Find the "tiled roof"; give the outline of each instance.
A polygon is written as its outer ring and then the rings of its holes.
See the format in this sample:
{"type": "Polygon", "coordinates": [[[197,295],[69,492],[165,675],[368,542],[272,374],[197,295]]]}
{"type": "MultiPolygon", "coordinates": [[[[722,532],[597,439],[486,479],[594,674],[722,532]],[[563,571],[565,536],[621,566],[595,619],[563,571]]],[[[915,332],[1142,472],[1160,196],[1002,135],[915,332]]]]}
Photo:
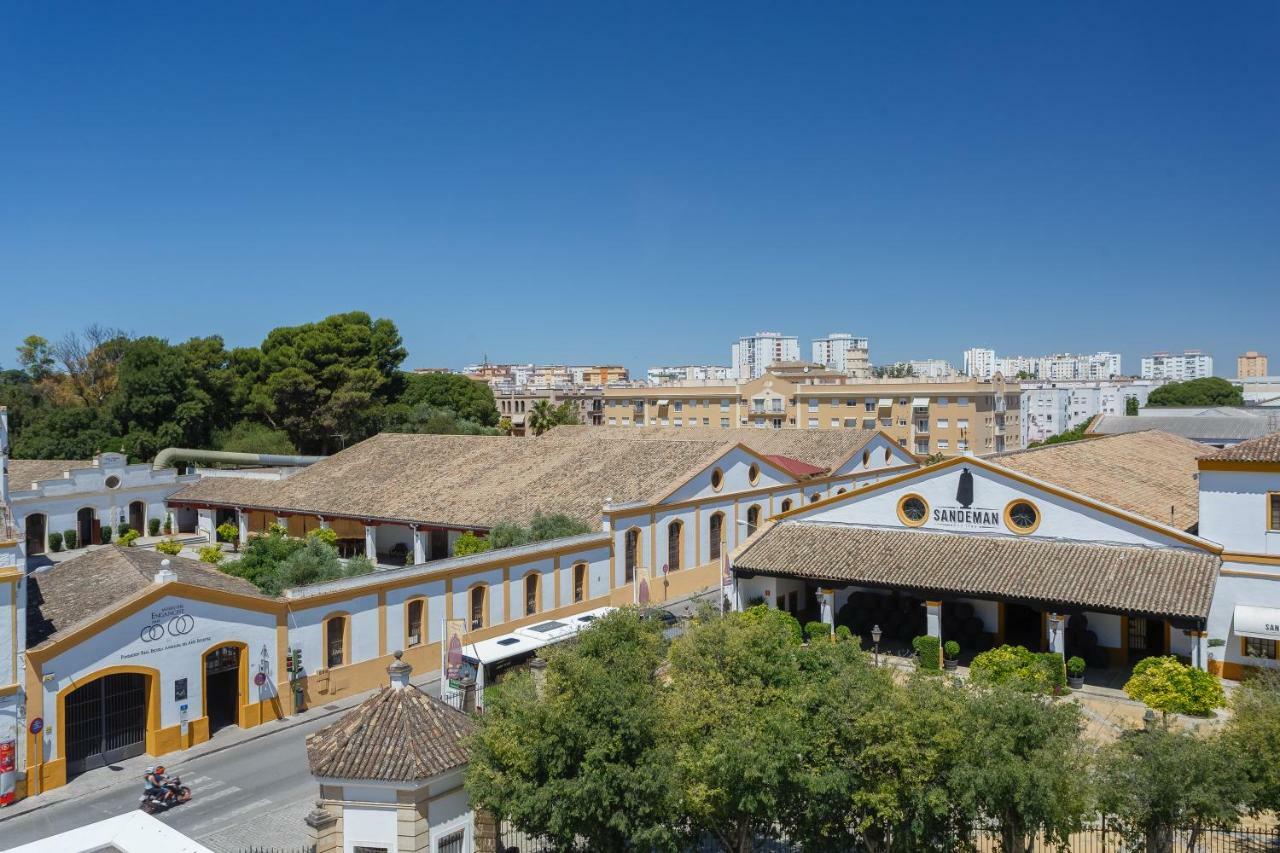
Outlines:
{"type": "Polygon", "coordinates": [[[989,461],[1031,477],[1042,480],[1181,530],[1189,530],[1197,524],[1199,499],[1197,479],[1198,459],[1214,454],[1214,448],[1173,434],[1149,430],[1139,432],[1067,442],[987,457],[989,461]]]}
{"type": "Polygon", "coordinates": [[[797,478],[811,477],[825,473],[826,469],[816,466],[779,454],[769,454],[765,458],[793,476],[797,478]]]}
{"type": "Polygon", "coordinates": [[[203,562],[180,557],[168,557],[143,547],[127,548],[112,545],[94,549],[30,575],[28,582],[27,623],[27,644],[29,648],[50,641],[98,617],[152,584],[163,560],[168,559],[177,580],[197,586],[266,599],[252,584],[243,579],[228,575],[203,562]]]}
{"type": "Polygon", "coordinates": [[[1087,431],[1092,434],[1106,435],[1151,430],[1159,430],[1206,443],[1236,442],[1258,437],[1270,431],[1269,419],[1257,417],[1216,416],[1212,415],[1147,416],[1103,415],[1098,417],[1087,431]]]}
{"type": "Polygon", "coordinates": [[[550,438],[399,434],[380,434],[312,465],[281,482],[230,477],[204,478],[170,497],[173,503],[207,503],[338,517],[358,517],[483,528],[502,522],[528,523],[536,513],[562,513],[597,527],[603,505],[611,499],[617,503],[654,501],[726,452],[730,443],[679,441],[625,442],[601,440],[594,431],[581,431],[550,438]]]}
{"type": "Polygon", "coordinates": [[[1272,432],[1270,434],[1225,448],[1213,454],[1208,458],[1215,460],[1245,462],[1280,462],[1280,432],[1272,432]]]}
{"type": "Polygon", "coordinates": [[[8,465],[11,488],[18,490],[29,489],[32,483],[42,480],[61,479],[63,474],[73,468],[84,468],[92,466],[92,462],[83,460],[42,460],[10,459],[8,465]]]}
{"type": "Polygon", "coordinates": [[[463,766],[469,761],[469,754],[462,741],[475,727],[470,717],[411,686],[400,688],[384,687],[335,723],[308,736],[306,744],[310,769],[314,776],[333,779],[395,781],[421,781],[463,766]]]}
{"type": "Polygon", "coordinates": [[[1013,599],[1066,608],[1077,607],[1176,618],[1207,618],[1220,561],[1217,556],[1197,549],[1136,547],[1007,536],[992,536],[784,521],[764,531],[733,560],[737,570],[911,590],[925,593],[1013,599]]]}

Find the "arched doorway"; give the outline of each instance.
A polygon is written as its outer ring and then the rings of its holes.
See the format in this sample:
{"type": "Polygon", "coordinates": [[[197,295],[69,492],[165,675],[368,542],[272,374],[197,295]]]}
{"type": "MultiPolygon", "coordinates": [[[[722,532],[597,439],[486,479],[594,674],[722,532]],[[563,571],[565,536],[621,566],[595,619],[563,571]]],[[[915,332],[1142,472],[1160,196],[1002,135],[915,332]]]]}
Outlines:
{"type": "Polygon", "coordinates": [[[95,510],[91,507],[83,507],[77,513],[77,531],[78,543],[81,547],[91,544],[98,544],[100,540],[99,528],[95,510]]]}
{"type": "Polygon", "coordinates": [[[142,535],[146,535],[146,507],[144,502],[140,501],[134,501],[129,504],[128,511],[128,521],[130,528],[138,532],[142,535]]]}
{"type": "Polygon", "coordinates": [[[25,541],[26,553],[28,557],[41,555],[45,554],[47,520],[45,515],[41,513],[35,513],[26,517],[24,524],[25,530],[25,541]]]}
{"type": "Polygon", "coordinates": [[[207,651],[203,657],[203,692],[204,712],[208,722],[210,736],[226,726],[240,726],[240,709],[247,691],[244,669],[246,646],[241,643],[232,642],[221,645],[207,651]]]}
{"type": "Polygon", "coordinates": [[[92,680],[64,690],[58,697],[59,725],[58,753],[65,758],[68,779],[82,772],[139,755],[147,750],[147,733],[158,726],[158,697],[153,696],[155,679],[154,670],[120,668],[114,671],[107,671],[92,680]]]}

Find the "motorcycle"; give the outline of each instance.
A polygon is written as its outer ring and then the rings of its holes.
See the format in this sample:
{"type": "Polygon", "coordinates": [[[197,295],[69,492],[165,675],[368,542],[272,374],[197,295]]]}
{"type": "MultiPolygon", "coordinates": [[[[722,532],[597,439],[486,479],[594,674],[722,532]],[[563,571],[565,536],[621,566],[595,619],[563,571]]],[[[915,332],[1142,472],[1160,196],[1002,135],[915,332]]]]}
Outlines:
{"type": "Polygon", "coordinates": [[[166,780],[163,789],[173,795],[166,798],[165,794],[153,791],[145,791],[140,798],[140,808],[149,814],[154,814],[159,811],[164,811],[176,805],[189,801],[192,795],[189,787],[182,785],[180,778],[176,776],[166,780]]]}

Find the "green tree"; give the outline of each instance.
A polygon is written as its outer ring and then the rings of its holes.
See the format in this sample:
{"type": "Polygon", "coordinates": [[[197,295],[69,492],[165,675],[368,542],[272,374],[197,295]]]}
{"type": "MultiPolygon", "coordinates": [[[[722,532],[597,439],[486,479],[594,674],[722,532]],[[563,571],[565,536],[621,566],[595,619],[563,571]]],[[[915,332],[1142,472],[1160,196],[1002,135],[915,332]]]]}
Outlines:
{"type": "Polygon", "coordinates": [[[228,451],[286,455],[296,454],[297,450],[284,431],[273,429],[267,425],[250,421],[240,421],[227,430],[214,433],[211,440],[216,449],[228,451]]]}
{"type": "Polygon", "coordinates": [[[1133,396],[1127,396],[1125,400],[1125,416],[1138,416],[1140,405],[1137,397],[1133,396]]]}
{"type": "Polygon", "coordinates": [[[1131,698],[1161,712],[1167,720],[1169,712],[1197,716],[1209,716],[1214,709],[1225,706],[1225,696],[1221,683],[1210,673],[1184,665],[1175,656],[1148,657],[1134,666],[1131,676],[1122,689],[1131,698]]]}
{"type": "Polygon", "coordinates": [[[410,408],[401,403],[396,403],[385,407],[382,426],[382,431],[427,434],[495,435],[503,434],[500,428],[487,426],[475,421],[464,418],[452,409],[436,407],[429,404],[423,404],[410,408]]]}
{"type": "Polygon", "coordinates": [[[48,377],[53,373],[56,362],[52,354],[49,342],[43,337],[36,335],[31,335],[24,338],[22,345],[16,348],[18,355],[18,363],[33,382],[38,382],[48,377]]]}
{"type": "Polygon", "coordinates": [[[1043,441],[1033,441],[1028,443],[1028,449],[1041,446],[1076,441],[1083,439],[1087,437],[1087,431],[1090,421],[1086,421],[1078,425],[1059,434],[1051,436],[1043,441]]]}
{"type": "Polygon", "coordinates": [[[671,849],[670,801],[675,792],[670,780],[666,750],[659,746],[666,740],[656,672],[663,660],[663,643],[658,622],[640,620],[634,611],[622,610],[608,614],[572,643],[549,648],[544,688],[539,692],[527,673],[505,682],[486,696],[485,713],[477,718],[478,729],[470,741],[471,756],[465,783],[471,802],[513,822],[520,830],[546,838],[555,851],[577,850],[584,841],[588,849],[605,853],[671,849]]]}
{"type": "Polygon", "coordinates": [[[1232,713],[1225,726],[1224,737],[1231,754],[1251,784],[1249,803],[1254,812],[1280,812],[1280,672],[1265,671],[1243,682],[1233,693],[1230,703],[1232,713]]]}
{"type": "Polygon", "coordinates": [[[554,421],[554,408],[549,400],[537,400],[529,410],[526,420],[527,430],[534,435],[540,435],[556,425],[554,421]]]}
{"type": "Polygon", "coordinates": [[[1225,379],[1218,377],[1206,377],[1186,381],[1166,384],[1151,391],[1147,405],[1153,407],[1199,406],[1239,406],[1244,404],[1242,389],[1225,379]]]}
{"type": "Polygon", "coordinates": [[[1195,850],[1198,835],[1209,825],[1229,826],[1239,822],[1250,788],[1236,755],[1219,736],[1204,738],[1184,732],[1176,733],[1159,728],[1154,731],[1131,731],[1101,751],[1098,775],[1098,804],[1111,818],[1109,822],[1133,848],[1153,853],[1173,853],[1175,828],[1191,830],[1186,849],[1195,850]]]}
{"type": "Polygon", "coordinates": [[[403,378],[404,389],[398,401],[413,409],[424,405],[432,409],[446,409],[454,412],[459,419],[473,422],[483,427],[497,427],[499,415],[491,388],[487,383],[477,381],[460,374],[405,374],[403,378]]]}
{"type": "Polygon", "coordinates": [[[156,337],[142,337],[127,343],[117,367],[117,387],[111,398],[110,410],[129,455],[136,460],[150,459],[161,449],[170,446],[202,447],[208,444],[213,401],[198,386],[191,375],[187,359],[181,350],[156,337]]]}
{"type": "Polygon", "coordinates": [[[111,423],[98,412],[82,406],[43,408],[32,422],[26,425],[21,433],[15,433],[12,447],[15,458],[50,459],[87,459],[98,453],[120,449],[120,439],[114,435],[111,423]]]}
{"type": "Polygon", "coordinates": [[[453,556],[463,556],[485,552],[490,550],[492,546],[488,540],[470,531],[466,531],[455,540],[453,551],[453,556]]]}
{"type": "Polygon", "coordinates": [[[303,539],[292,539],[277,530],[266,535],[252,537],[239,559],[219,567],[225,572],[248,580],[268,595],[279,595],[284,589],[373,572],[373,563],[366,556],[354,557],[344,562],[339,559],[337,549],[321,537],[309,536],[303,539]]]}
{"type": "Polygon", "coordinates": [[[498,524],[489,533],[488,540],[493,549],[512,547],[531,543],[587,534],[595,530],[591,526],[562,513],[546,514],[536,513],[528,527],[508,522],[498,524]]]}
{"type": "Polygon", "coordinates": [[[4,406],[8,412],[10,429],[14,435],[21,434],[30,423],[37,419],[46,406],[36,384],[24,370],[0,370],[0,406],[4,406]]]}

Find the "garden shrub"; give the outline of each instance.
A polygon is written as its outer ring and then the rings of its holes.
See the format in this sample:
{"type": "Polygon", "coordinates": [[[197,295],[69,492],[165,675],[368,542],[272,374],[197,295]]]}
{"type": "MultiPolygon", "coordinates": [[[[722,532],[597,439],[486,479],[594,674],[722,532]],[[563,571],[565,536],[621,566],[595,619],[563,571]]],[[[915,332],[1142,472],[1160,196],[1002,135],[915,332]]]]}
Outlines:
{"type": "Polygon", "coordinates": [[[218,540],[224,542],[232,543],[237,541],[239,536],[239,526],[228,521],[222,524],[218,525],[215,531],[218,540]]]}
{"type": "Polygon", "coordinates": [[[960,652],[960,647],[958,642],[954,640],[949,640],[945,642],[943,647],[945,656],[948,660],[954,660],[958,659],[960,652]]]}
{"type": "Polygon", "coordinates": [[[1068,659],[1066,664],[1068,673],[1073,677],[1079,677],[1084,674],[1086,667],[1086,663],[1084,659],[1078,656],[1073,656],[1068,659]]]}
{"type": "Polygon", "coordinates": [[[131,547],[136,539],[140,538],[139,532],[135,530],[129,530],[119,538],[118,543],[120,546],[127,547],[131,547]]]}
{"type": "Polygon", "coordinates": [[[853,635],[851,629],[846,625],[840,625],[836,627],[835,634],[837,640],[841,642],[852,641],[853,639],[853,635]]]}
{"type": "Polygon", "coordinates": [[[918,666],[921,671],[939,671],[941,666],[939,661],[940,643],[939,638],[931,635],[916,636],[912,641],[912,646],[918,656],[918,666]]]}
{"type": "Polygon", "coordinates": [[[174,556],[179,554],[183,548],[182,543],[171,539],[167,539],[157,543],[155,547],[157,551],[163,554],[174,556]]]}
{"type": "Polygon", "coordinates": [[[151,518],[148,522],[148,534],[153,537],[160,535],[161,521],[159,518],[151,518]]]}
{"type": "Polygon", "coordinates": [[[100,531],[100,543],[105,545],[110,544],[112,537],[112,528],[109,526],[103,526],[100,531]]]}
{"type": "Polygon", "coordinates": [[[764,604],[751,607],[741,613],[741,618],[749,622],[763,623],[772,620],[777,620],[784,624],[786,629],[793,639],[796,645],[802,644],[804,640],[802,627],[796,618],[785,611],[770,607],[764,604]]]}
{"type": "Polygon", "coordinates": [[[48,544],[51,551],[56,553],[61,551],[63,546],[63,534],[55,531],[49,533],[48,538],[48,544]]]}
{"type": "Polygon", "coordinates": [[[115,531],[118,536],[123,536],[127,531],[131,529],[131,525],[126,521],[123,520],[118,523],[115,531]]]}
{"type": "Polygon", "coordinates": [[[78,535],[76,530],[72,529],[64,530],[63,534],[62,534],[67,550],[75,550],[78,546],[78,535]]]}
{"type": "Polygon", "coordinates": [[[1065,672],[1061,656],[1056,653],[1034,653],[1024,647],[1005,645],[976,655],[970,666],[970,674],[973,681],[979,684],[1005,686],[1033,692],[1051,692],[1065,686],[1065,672]]]}
{"type": "Polygon", "coordinates": [[[203,562],[217,565],[216,564],[224,560],[225,554],[218,545],[206,545],[199,548],[199,559],[203,562]]]}
{"type": "Polygon", "coordinates": [[[307,536],[331,546],[335,546],[338,538],[335,530],[328,528],[318,528],[308,532],[307,536]]]}
{"type": "Polygon", "coordinates": [[[829,638],[831,631],[830,627],[826,623],[819,621],[811,621],[805,624],[804,629],[805,637],[809,642],[813,642],[829,638]]]}
{"type": "Polygon", "coordinates": [[[1214,709],[1225,706],[1225,696],[1221,683],[1210,673],[1184,665],[1173,656],[1146,658],[1134,666],[1132,676],[1122,689],[1129,697],[1163,713],[1177,713],[1195,716],[1209,716],[1214,709]]]}
{"type": "Polygon", "coordinates": [[[491,543],[486,539],[470,531],[466,531],[454,542],[453,556],[462,556],[485,552],[491,549],[491,543]]]}

